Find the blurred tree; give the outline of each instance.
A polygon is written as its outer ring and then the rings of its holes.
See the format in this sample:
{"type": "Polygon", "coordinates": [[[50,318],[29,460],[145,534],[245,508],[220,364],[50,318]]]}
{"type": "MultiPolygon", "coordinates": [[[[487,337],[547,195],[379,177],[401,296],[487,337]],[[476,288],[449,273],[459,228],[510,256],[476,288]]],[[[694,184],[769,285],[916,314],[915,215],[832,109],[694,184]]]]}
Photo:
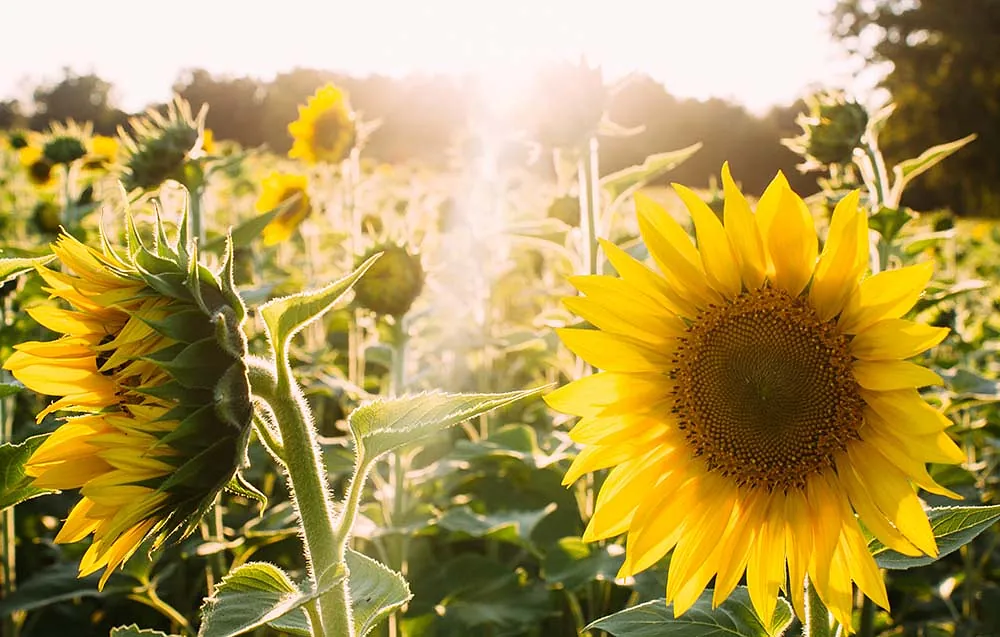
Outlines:
{"type": "Polygon", "coordinates": [[[850,51],[868,62],[892,68],[880,84],[890,92],[898,108],[879,140],[892,161],[915,156],[929,146],[953,140],[974,132],[980,136],[974,143],[928,173],[908,189],[904,202],[920,210],[948,206],[960,214],[1000,217],[1000,93],[1000,0],[839,0],[832,14],[832,30],[850,51]]]}
{"type": "Polygon", "coordinates": [[[21,105],[17,100],[9,99],[0,102],[0,130],[19,128],[25,125],[25,119],[21,111],[21,105]]]}
{"type": "Polygon", "coordinates": [[[209,104],[205,127],[211,128],[217,139],[238,139],[244,146],[259,146],[267,141],[263,106],[265,90],[259,82],[249,77],[232,78],[228,77],[216,77],[201,68],[184,71],[174,84],[173,90],[189,102],[195,114],[205,103],[209,104]]]}
{"type": "Polygon", "coordinates": [[[111,100],[112,84],[93,74],[77,75],[68,68],[63,68],[63,80],[53,85],[44,85],[36,88],[33,94],[34,109],[29,121],[30,128],[37,130],[44,130],[53,122],[62,122],[68,119],[93,122],[95,132],[108,135],[114,133],[118,125],[124,122],[127,118],[125,114],[113,107],[111,100]]]}

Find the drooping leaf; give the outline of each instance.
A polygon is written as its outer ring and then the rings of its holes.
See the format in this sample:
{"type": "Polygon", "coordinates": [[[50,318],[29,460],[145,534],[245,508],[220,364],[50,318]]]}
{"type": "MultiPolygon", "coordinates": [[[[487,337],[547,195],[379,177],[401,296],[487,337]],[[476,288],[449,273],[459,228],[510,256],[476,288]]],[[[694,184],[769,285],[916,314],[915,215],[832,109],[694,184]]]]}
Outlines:
{"type": "Polygon", "coordinates": [[[705,591],[692,607],[679,617],[674,618],[673,611],[662,598],[620,611],[591,623],[586,629],[601,629],[616,637],[770,637],[781,635],[793,619],[789,603],[780,597],[770,628],[764,625],[755,613],[746,587],[739,587],[717,609],[712,609],[712,590],[705,591]]]}
{"type": "Polygon", "coordinates": [[[631,166],[600,178],[600,185],[614,200],[627,191],[636,189],[652,181],[687,160],[703,146],[700,142],[682,149],[649,155],[641,164],[631,166]]]}
{"type": "Polygon", "coordinates": [[[0,444],[0,511],[28,499],[53,492],[53,490],[40,488],[33,486],[31,478],[25,475],[25,464],[32,454],[47,438],[47,434],[30,437],[20,444],[0,444]]]}
{"type": "Polygon", "coordinates": [[[321,316],[335,305],[340,299],[361,277],[375,261],[379,257],[373,256],[354,271],[338,280],[318,290],[304,292],[272,300],[260,307],[259,311],[264,320],[271,342],[276,352],[285,352],[289,340],[306,325],[321,316]]]}
{"type": "MultiPolygon", "coordinates": [[[[235,568],[219,583],[214,596],[206,599],[201,610],[203,621],[198,634],[203,637],[229,637],[241,634],[274,621],[294,611],[326,591],[302,592],[282,570],[271,564],[254,561],[235,568]]],[[[334,585],[343,578],[328,578],[327,586],[334,585]]]]}
{"type": "Polygon", "coordinates": [[[19,382],[15,381],[8,383],[0,383],[0,399],[16,394],[24,389],[24,385],[19,382]]]}
{"type": "MultiPolygon", "coordinates": [[[[276,217],[297,202],[290,200],[282,203],[273,209],[245,221],[232,229],[231,234],[233,246],[237,248],[243,248],[248,246],[257,238],[261,236],[265,227],[276,217]]],[[[221,252],[225,247],[226,235],[211,239],[198,249],[204,251],[221,252]]]]}
{"type": "Polygon", "coordinates": [[[542,388],[496,394],[451,394],[436,392],[385,400],[379,400],[363,405],[350,414],[348,423],[357,444],[368,461],[372,461],[383,454],[403,446],[425,436],[538,393],[542,388]]]}
{"type": "Polygon", "coordinates": [[[557,508],[554,502],[541,509],[529,511],[503,511],[485,515],[476,513],[467,505],[448,509],[437,521],[437,527],[470,537],[484,537],[532,549],[531,534],[540,522],[557,508]]]}
{"type": "Polygon", "coordinates": [[[113,575],[102,590],[98,589],[100,574],[96,574],[83,578],[78,577],[78,564],[74,562],[61,562],[45,568],[18,582],[18,588],[0,601],[0,617],[5,617],[16,611],[30,611],[63,601],[88,597],[98,598],[122,596],[132,591],[133,587],[128,578],[117,574],[113,575]]]}
{"type": "Polygon", "coordinates": [[[134,624],[131,625],[115,627],[110,630],[109,637],[180,637],[176,635],[164,633],[160,631],[151,629],[143,629],[134,624]]]}
{"type": "Polygon", "coordinates": [[[349,571],[349,584],[352,603],[355,634],[359,637],[364,637],[384,619],[407,602],[412,597],[406,580],[400,575],[373,559],[349,548],[346,559],[349,571]]]}
{"type": "Polygon", "coordinates": [[[1000,504],[991,506],[961,506],[932,508],[927,511],[938,547],[939,553],[938,557],[921,556],[913,557],[903,555],[886,547],[876,539],[871,539],[868,545],[878,564],[881,568],[902,570],[929,564],[957,550],[972,540],[1000,519],[1000,504]]]}
{"type": "Polygon", "coordinates": [[[56,256],[50,255],[41,257],[22,257],[0,258],[0,284],[6,283],[20,275],[33,269],[38,265],[44,265],[53,260],[56,256]]]}

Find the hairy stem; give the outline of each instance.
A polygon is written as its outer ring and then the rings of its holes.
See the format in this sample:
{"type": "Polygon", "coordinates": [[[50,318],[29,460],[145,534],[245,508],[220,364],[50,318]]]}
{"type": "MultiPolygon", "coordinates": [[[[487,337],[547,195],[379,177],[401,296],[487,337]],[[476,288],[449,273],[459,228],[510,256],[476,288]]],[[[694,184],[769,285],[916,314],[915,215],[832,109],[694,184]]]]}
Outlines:
{"type": "Polygon", "coordinates": [[[803,629],[803,637],[831,637],[831,625],[828,611],[811,581],[807,579],[806,584],[806,620],[803,629]]]}

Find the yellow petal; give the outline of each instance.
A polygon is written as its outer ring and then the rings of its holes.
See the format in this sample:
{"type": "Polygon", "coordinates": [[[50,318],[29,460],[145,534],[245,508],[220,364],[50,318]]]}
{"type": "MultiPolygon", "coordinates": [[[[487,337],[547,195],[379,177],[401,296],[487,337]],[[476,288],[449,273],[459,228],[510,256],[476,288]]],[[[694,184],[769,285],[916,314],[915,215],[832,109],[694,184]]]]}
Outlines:
{"type": "Polygon", "coordinates": [[[812,218],[801,199],[789,189],[785,189],[778,204],[774,218],[765,237],[767,247],[775,268],[773,282],[776,287],[783,289],[793,296],[797,296],[805,287],[812,277],[818,253],[818,242],[812,218]]]}
{"type": "Polygon", "coordinates": [[[951,426],[951,421],[942,413],[925,402],[915,389],[902,389],[887,391],[873,391],[861,388],[859,392],[871,411],[888,423],[908,434],[923,435],[936,434],[951,426]]]}
{"type": "Polygon", "coordinates": [[[936,372],[911,362],[897,360],[893,361],[874,361],[856,360],[852,365],[853,371],[858,384],[865,389],[883,391],[943,384],[943,380],[936,372]]]}
{"type": "Polygon", "coordinates": [[[886,546],[905,555],[912,556],[919,556],[924,554],[912,544],[902,533],[889,523],[888,519],[878,508],[866,488],[849,465],[849,457],[845,454],[838,458],[838,475],[840,482],[860,520],[871,533],[886,546]]]}
{"type": "Polygon", "coordinates": [[[781,495],[771,494],[764,520],[756,541],[751,547],[746,573],[748,592],[755,610],[765,625],[771,625],[775,608],[777,603],[778,590],[785,580],[785,522],[783,518],[784,503],[781,495]]]}
{"type": "Polygon", "coordinates": [[[609,261],[620,276],[634,288],[640,290],[662,305],[668,311],[679,316],[692,317],[697,314],[697,306],[683,298],[673,290],[664,278],[635,259],[626,252],[612,243],[599,238],[600,244],[609,261]]]}
{"type": "Polygon", "coordinates": [[[963,463],[967,457],[945,431],[928,434],[918,435],[907,431],[907,423],[891,423],[883,419],[869,409],[865,413],[865,422],[867,426],[861,430],[863,436],[867,428],[875,429],[879,434],[892,440],[895,446],[905,450],[908,454],[925,462],[934,462],[952,464],[963,463]]]}
{"type": "Polygon", "coordinates": [[[580,420],[570,432],[570,438],[576,442],[588,445],[611,445],[622,444],[631,446],[652,444],[656,439],[664,437],[669,431],[669,425],[661,419],[650,417],[644,414],[632,414],[626,413],[608,417],[587,417],[580,420]]]}
{"type": "Polygon", "coordinates": [[[630,408],[641,404],[661,400],[669,394],[671,385],[666,376],[659,374],[600,372],[576,380],[545,395],[544,400],[551,408],[564,413],[582,416],[596,416],[605,412],[606,407],[622,403],[630,408]]]}
{"type": "Polygon", "coordinates": [[[858,259],[859,252],[867,257],[868,243],[858,229],[859,224],[866,226],[863,234],[867,235],[867,223],[864,211],[858,211],[859,191],[853,191],[838,203],[834,211],[826,243],[819,258],[809,294],[810,301],[822,321],[830,320],[842,311],[846,302],[864,271],[868,259],[858,259]]]}
{"type": "Polygon", "coordinates": [[[728,541],[720,542],[717,575],[713,593],[713,609],[727,599],[741,579],[746,568],[750,554],[750,546],[759,534],[759,530],[763,524],[765,498],[761,497],[762,491],[757,491],[737,503],[734,509],[734,530],[728,541]]]}
{"type": "Polygon", "coordinates": [[[54,540],[57,543],[73,543],[81,540],[94,531],[99,521],[87,517],[91,508],[92,502],[86,498],[82,498],[71,510],[61,529],[54,540]]]}
{"type": "Polygon", "coordinates": [[[789,578],[789,595],[796,613],[801,618],[805,618],[805,582],[812,550],[812,530],[808,507],[801,489],[790,489],[785,495],[785,550],[787,559],[789,578]]]}
{"type": "Polygon", "coordinates": [[[670,358],[671,350],[667,348],[655,349],[640,341],[625,336],[593,330],[569,328],[561,328],[556,331],[566,347],[592,365],[600,369],[615,372],[655,372],[669,370],[672,364],[670,358]]]}
{"type": "Polygon", "coordinates": [[[576,456],[562,479],[562,485],[570,485],[584,474],[611,467],[642,456],[648,450],[642,446],[620,445],[612,446],[587,446],[576,456]]]}
{"type": "Polygon", "coordinates": [[[873,361],[910,358],[940,343],[950,333],[947,328],[934,327],[898,318],[888,318],[870,325],[859,331],[850,343],[850,351],[856,358],[873,361]]]}
{"type": "Polygon", "coordinates": [[[937,548],[932,529],[918,498],[904,475],[892,465],[883,461],[879,463],[880,455],[872,453],[867,445],[850,445],[847,450],[853,469],[879,509],[912,544],[932,557],[937,557],[937,548]]]}
{"type": "Polygon", "coordinates": [[[844,310],[837,324],[844,333],[855,334],[883,319],[900,317],[912,308],[931,278],[933,271],[933,263],[928,262],[898,269],[882,272],[863,281],[860,285],[858,291],[849,298],[844,310]]]}
{"type": "Polygon", "coordinates": [[[704,589],[712,575],[700,570],[709,557],[714,554],[729,524],[737,495],[735,486],[720,479],[712,480],[710,476],[705,476],[705,482],[715,482],[710,499],[700,504],[701,512],[697,520],[692,514],[692,520],[683,536],[679,540],[671,556],[666,589],[666,598],[668,603],[674,602],[675,617],[687,610],[704,589]],[[687,594],[682,602],[678,603],[674,600],[682,589],[687,589],[687,594]]]}
{"type": "Polygon", "coordinates": [[[655,494],[651,494],[637,511],[630,527],[626,543],[626,559],[617,577],[627,577],[650,567],[662,558],[676,544],[692,515],[707,494],[699,486],[703,476],[691,477],[689,473],[674,480],[668,479],[658,486],[655,494]]]}
{"type": "Polygon", "coordinates": [[[759,288],[764,282],[767,271],[767,259],[757,222],[746,200],[731,177],[728,162],[722,167],[722,177],[724,189],[724,226],[740,267],[743,282],[747,289],[753,290],[759,288]]]}
{"type": "Polygon", "coordinates": [[[871,445],[883,456],[905,474],[914,483],[929,492],[955,499],[962,499],[958,494],[939,485],[926,470],[926,460],[923,456],[912,453],[907,443],[898,441],[882,433],[883,428],[867,426],[861,429],[862,440],[871,445]]]}
{"type": "Polygon", "coordinates": [[[672,184],[675,190],[685,204],[693,220],[703,268],[712,287],[730,300],[742,292],[742,281],[739,265],[724,228],[716,215],[699,196],[689,189],[679,184],[672,184]]]}
{"type": "Polygon", "coordinates": [[[622,463],[611,470],[601,487],[595,505],[594,513],[587,526],[583,536],[584,541],[591,542],[616,536],[626,532],[638,507],[656,485],[672,472],[677,475],[683,474],[683,467],[670,466],[666,462],[674,460],[673,449],[656,448],[642,457],[622,463]]]}
{"type": "Polygon", "coordinates": [[[105,324],[99,319],[88,314],[55,308],[47,306],[38,306],[26,309],[28,313],[36,322],[53,331],[72,336],[83,336],[93,334],[103,334],[108,333],[105,324]]]}

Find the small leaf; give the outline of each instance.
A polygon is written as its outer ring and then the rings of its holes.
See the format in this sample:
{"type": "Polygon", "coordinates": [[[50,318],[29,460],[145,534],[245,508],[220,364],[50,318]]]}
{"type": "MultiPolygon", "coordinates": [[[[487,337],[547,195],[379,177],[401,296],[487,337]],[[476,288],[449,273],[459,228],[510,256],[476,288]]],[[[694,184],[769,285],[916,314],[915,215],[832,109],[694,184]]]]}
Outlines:
{"type": "Polygon", "coordinates": [[[625,559],[624,549],[619,544],[610,544],[603,546],[593,543],[584,542],[580,537],[565,537],[560,539],[556,545],[548,550],[543,565],[545,581],[551,585],[557,584],[571,591],[576,590],[594,581],[614,581],[625,559]]]}
{"type": "MultiPolygon", "coordinates": [[[[233,247],[240,248],[249,246],[256,238],[260,237],[265,227],[277,216],[297,202],[296,200],[288,199],[275,208],[250,219],[233,228],[231,232],[233,247]]],[[[225,248],[226,236],[222,235],[206,242],[204,246],[200,246],[200,251],[216,251],[220,252],[225,248]]]]}
{"type": "Polygon", "coordinates": [[[891,242],[905,225],[916,217],[904,208],[898,208],[894,209],[886,207],[881,207],[880,210],[869,218],[869,227],[879,233],[885,242],[891,242]]]}
{"type": "Polygon", "coordinates": [[[32,479],[25,475],[25,464],[32,454],[47,438],[47,434],[30,437],[20,444],[0,444],[0,510],[38,496],[54,492],[54,490],[38,488],[32,485],[32,479]]]}
{"type": "Polygon", "coordinates": [[[265,494],[258,489],[244,477],[240,471],[237,471],[233,478],[225,487],[227,490],[260,503],[261,515],[267,507],[268,500],[265,494]]]}
{"type": "Polygon", "coordinates": [[[876,539],[870,539],[868,547],[881,568],[901,570],[930,564],[964,546],[1000,519],[1000,504],[992,506],[961,506],[932,508],[927,511],[938,547],[939,553],[938,557],[920,556],[913,557],[903,555],[886,547],[876,539]]]}
{"type": "Polygon", "coordinates": [[[132,625],[115,627],[111,629],[109,637],[179,637],[172,634],[169,635],[160,631],[151,629],[142,629],[133,623],[132,625]]]}
{"type": "Polygon", "coordinates": [[[286,353],[289,340],[306,325],[321,316],[335,305],[340,299],[361,277],[379,256],[373,256],[351,273],[319,290],[305,292],[272,300],[260,307],[259,311],[264,320],[267,331],[276,353],[281,357],[286,353]]]}
{"type": "Polygon", "coordinates": [[[436,392],[385,400],[377,400],[357,408],[348,418],[348,423],[359,449],[363,450],[365,459],[370,463],[381,455],[435,432],[540,392],[542,388],[498,394],[449,394],[436,392]]]}
{"type": "MultiPolygon", "coordinates": [[[[279,567],[267,563],[255,562],[237,567],[224,577],[217,588],[214,596],[206,599],[201,610],[203,622],[198,634],[204,637],[230,637],[241,634],[274,621],[294,611],[322,594],[325,590],[303,593],[279,567]]],[[[342,578],[330,578],[327,586],[334,586],[342,578]]]]}
{"type": "Polygon", "coordinates": [[[533,545],[531,541],[531,534],[540,522],[558,507],[554,502],[541,509],[529,511],[506,511],[485,515],[476,513],[467,505],[449,509],[437,520],[437,526],[452,532],[472,537],[487,537],[498,541],[510,543],[531,549],[533,545]]]}
{"type": "Polygon", "coordinates": [[[629,167],[607,175],[600,179],[600,186],[610,194],[611,198],[615,199],[627,191],[637,189],[662,175],[687,160],[703,146],[700,142],[682,149],[650,155],[646,158],[642,164],[629,167]]]}
{"type": "Polygon", "coordinates": [[[44,265],[53,260],[56,256],[51,255],[47,256],[31,258],[25,257],[0,258],[0,284],[6,283],[20,275],[33,269],[37,266],[44,265]]]}
{"type": "Polygon", "coordinates": [[[354,626],[357,637],[364,637],[384,619],[412,598],[407,581],[400,575],[373,559],[349,548],[346,561],[349,569],[349,585],[352,601],[354,626]]]}
{"type": "Polygon", "coordinates": [[[893,168],[896,180],[893,185],[894,189],[901,191],[903,187],[917,176],[925,172],[972,141],[977,137],[974,133],[963,138],[947,143],[934,146],[926,150],[918,157],[902,161],[893,168]]]}
{"type": "Polygon", "coordinates": [[[613,614],[591,623],[585,630],[601,629],[616,637],[770,637],[782,634],[793,618],[789,603],[780,597],[770,628],[765,626],[754,612],[746,587],[739,587],[717,609],[712,609],[712,590],[706,590],[690,609],[679,617],[674,618],[672,609],[661,598],[613,614]]]}

